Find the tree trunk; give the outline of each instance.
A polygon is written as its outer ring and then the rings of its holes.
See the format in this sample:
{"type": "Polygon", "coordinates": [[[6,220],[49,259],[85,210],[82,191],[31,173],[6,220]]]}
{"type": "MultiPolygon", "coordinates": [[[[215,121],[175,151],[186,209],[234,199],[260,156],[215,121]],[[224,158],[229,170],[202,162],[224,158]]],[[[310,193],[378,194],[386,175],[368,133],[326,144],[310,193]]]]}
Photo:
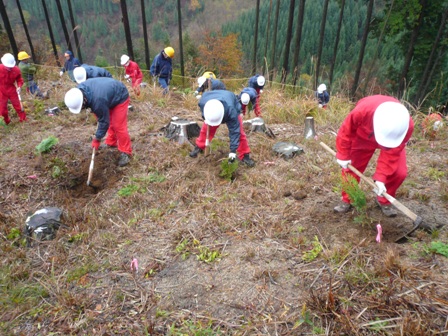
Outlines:
{"type": "Polygon", "coordinates": [[[345,6],[345,0],[341,0],[341,5],[338,23],[336,38],[334,47],[333,51],[333,55],[330,69],[329,78],[330,86],[333,82],[333,79],[334,69],[336,61],[338,48],[340,39],[340,35],[342,26],[343,19],[345,6]]]}
{"type": "Polygon", "coordinates": [[[355,95],[358,88],[358,84],[360,76],[363,60],[369,31],[371,18],[372,16],[373,10],[374,0],[369,0],[366,21],[363,36],[361,43],[360,53],[359,56],[358,60],[354,79],[353,84],[351,91],[351,99],[355,99],[355,95]]]}
{"type": "Polygon", "coordinates": [[[150,60],[149,48],[148,41],[147,27],[144,0],[141,0],[142,23],[143,31],[144,44],[145,52],[145,61],[147,70],[149,70],[151,65],[150,60]]]}
{"type": "Polygon", "coordinates": [[[283,66],[282,81],[283,85],[286,81],[286,79],[288,74],[289,66],[288,67],[289,61],[289,48],[291,43],[292,37],[292,31],[294,15],[295,1],[296,0],[290,0],[288,23],[287,32],[285,42],[285,50],[283,62],[283,66]]]}
{"type": "Polygon", "coordinates": [[[83,63],[82,58],[81,50],[79,41],[78,40],[77,29],[79,29],[79,26],[76,26],[75,23],[73,12],[71,4],[71,0],[67,0],[67,1],[69,12],[72,28],[72,34],[73,34],[76,46],[77,53],[78,59],[79,59],[81,63],[83,63]]]}
{"type": "Polygon", "coordinates": [[[415,25],[410,37],[409,46],[406,55],[401,75],[399,81],[399,86],[397,95],[400,100],[405,92],[406,81],[410,66],[414,53],[415,46],[419,33],[421,27],[423,22],[424,14],[423,8],[425,7],[426,1],[422,0],[420,2],[421,8],[417,24],[415,25]]]}
{"type": "Polygon", "coordinates": [[[73,52],[71,43],[69,34],[68,33],[65,20],[64,15],[60,1],[61,0],[56,0],[57,10],[58,8],[58,13],[60,18],[61,24],[65,38],[67,45],[68,50],[70,50],[73,52]]]}
{"type": "Polygon", "coordinates": [[[270,4],[269,9],[267,23],[266,31],[265,46],[263,62],[263,70],[262,74],[266,76],[267,71],[268,73],[267,64],[267,54],[269,37],[270,27],[270,23],[272,7],[272,0],[270,0],[270,4]]]}
{"type": "Polygon", "coordinates": [[[278,21],[279,17],[280,1],[282,0],[277,0],[277,5],[275,17],[274,29],[274,33],[272,45],[271,65],[273,70],[276,68],[276,47],[277,39],[278,21]]]}
{"type": "Polygon", "coordinates": [[[24,28],[27,39],[30,49],[31,56],[33,60],[34,63],[37,63],[34,52],[34,48],[32,42],[28,29],[23,13],[21,5],[19,0],[16,0],[17,5],[22,23],[22,24],[24,28]]]}
{"type": "Polygon", "coordinates": [[[430,75],[429,77],[431,65],[435,64],[434,58],[435,58],[436,49],[438,48],[444,32],[446,24],[448,14],[448,10],[444,10],[437,35],[433,43],[431,51],[428,59],[423,73],[421,77],[415,101],[414,102],[416,105],[421,103],[423,101],[427,91],[423,89],[428,86],[430,81],[430,75]]]}
{"type": "Polygon", "coordinates": [[[49,32],[53,50],[56,62],[58,66],[61,66],[61,63],[60,65],[58,54],[54,37],[53,32],[51,27],[51,23],[49,17],[48,11],[45,2],[45,0],[42,0],[42,4],[44,11],[45,16],[49,32]]]}
{"type": "Polygon", "coordinates": [[[255,23],[254,40],[253,58],[252,63],[252,73],[256,73],[257,69],[257,50],[258,34],[259,18],[260,0],[257,0],[256,7],[256,19],[255,23]]]}
{"type": "Polygon", "coordinates": [[[122,13],[122,20],[124,28],[126,40],[128,55],[133,61],[134,59],[133,49],[132,42],[131,33],[129,23],[126,0],[120,0],[121,9],[122,13]]]}
{"type": "Polygon", "coordinates": [[[378,39],[377,45],[375,51],[374,57],[372,58],[371,65],[367,73],[365,82],[363,90],[363,95],[365,95],[370,81],[372,71],[374,66],[377,59],[377,57],[383,38],[385,32],[387,27],[390,15],[391,15],[394,4],[394,0],[392,0],[390,6],[387,17],[384,21],[384,25],[380,35],[378,39]]]}
{"type": "Polygon", "coordinates": [[[299,5],[298,22],[297,22],[295,35],[296,39],[296,46],[294,52],[293,66],[295,67],[296,75],[295,73],[294,80],[294,87],[296,84],[297,80],[300,76],[299,58],[301,43],[301,38],[303,27],[304,16],[305,4],[305,0],[300,0],[299,5]]]}
{"type": "Polygon", "coordinates": [[[6,11],[6,8],[4,4],[3,0],[0,0],[0,11],[9,40],[14,55],[17,57],[18,51],[18,49],[14,36],[6,11]]]}
{"type": "Polygon", "coordinates": [[[317,58],[316,64],[315,79],[315,88],[317,88],[319,80],[319,76],[320,68],[322,53],[324,38],[325,28],[326,24],[326,20],[328,8],[329,0],[325,0],[323,10],[322,18],[320,28],[319,42],[317,58]]]}
{"type": "Polygon", "coordinates": [[[178,19],[179,39],[180,56],[180,60],[181,72],[182,80],[184,83],[184,68],[183,49],[183,45],[182,28],[182,24],[181,5],[181,1],[179,0],[177,0],[178,12],[178,19]]]}

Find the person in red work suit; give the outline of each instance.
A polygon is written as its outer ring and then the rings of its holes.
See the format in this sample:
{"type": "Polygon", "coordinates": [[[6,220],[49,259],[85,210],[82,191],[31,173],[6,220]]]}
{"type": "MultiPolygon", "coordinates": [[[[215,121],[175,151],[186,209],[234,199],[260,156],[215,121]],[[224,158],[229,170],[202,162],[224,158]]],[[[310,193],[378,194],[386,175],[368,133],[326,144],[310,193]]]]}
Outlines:
{"type": "MultiPolygon", "coordinates": [[[[364,172],[376,149],[380,150],[376,168],[373,178],[377,187],[374,191],[378,194],[377,203],[381,208],[383,214],[389,217],[395,217],[397,213],[388,200],[381,196],[385,191],[394,198],[397,190],[407,176],[406,153],[405,147],[414,130],[414,124],[407,109],[395,98],[382,95],[375,95],[361,99],[343,122],[338,132],[336,140],[337,152],[336,156],[338,164],[342,167],[342,178],[349,174],[359,182],[360,178],[348,169],[348,164],[354,165],[360,172],[364,172]]],[[[342,195],[342,203],[334,208],[334,212],[343,213],[347,212],[352,208],[347,194],[343,190],[342,195]]]]}
{"type": "MultiPolygon", "coordinates": [[[[121,168],[130,162],[130,157],[132,154],[132,146],[127,125],[127,117],[129,101],[129,94],[125,85],[121,82],[111,78],[105,77],[99,77],[90,79],[78,85],[78,88],[73,88],[65,94],[64,101],[71,113],[79,114],[82,108],[90,108],[92,113],[97,117],[98,125],[97,130],[93,139],[91,146],[97,150],[100,149],[100,144],[102,138],[107,134],[105,142],[106,147],[112,147],[117,148],[121,152],[118,164],[121,168]]],[[[102,144],[101,148],[104,148],[102,144]]]]}
{"type": "Polygon", "coordinates": [[[206,144],[206,140],[211,141],[220,125],[225,123],[229,129],[230,146],[229,161],[232,162],[236,159],[238,154],[238,159],[250,167],[255,167],[255,162],[250,157],[250,150],[245,132],[244,132],[241,114],[241,106],[235,94],[226,90],[205,91],[198,104],[201,110],[204,121],[199,136],[196,140],[196,144],[195,149],[188,156],[195,158],[204,151],[206,144]],[[209,139],[207,139],[207,127],[209,130],[209,139]]]}
{"type": "Polygon", "coordinates": [[[8,99],[19,116],[19,121],[22,122],[27,120],[25,111],[23,109],[19,97],[20,92],[24,82],[19,68],[15,65],[16,63],[13,55],[9,53],[5,53],[1,59],[0,70],[0,112],[3,117],[6,124],[9,124],[11,120],[8,113],[8,99]]]}
{"type": "Polygon", "coordinates": [[[121,63],[125,68],[125,78],[132,81],[132,86],[137,96],[141,95],[140,94],[140,85],[142,81],[143,77],[143,75],[137,63],[133,61],[131,61],[129,56],[125,55],[121,55],[121,63]]]}

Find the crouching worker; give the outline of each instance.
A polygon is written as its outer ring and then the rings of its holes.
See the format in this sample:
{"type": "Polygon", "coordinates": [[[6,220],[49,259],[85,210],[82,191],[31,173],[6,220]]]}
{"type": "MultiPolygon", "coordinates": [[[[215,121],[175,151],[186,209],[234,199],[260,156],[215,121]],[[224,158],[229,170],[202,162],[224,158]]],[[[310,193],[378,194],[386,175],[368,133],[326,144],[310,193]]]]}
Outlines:
{"type": "Polygon", "coordinates": [[[101,139],[107,134],[105,145],[111,147],[117,147],[121,154],[118,163],[121,167],[127,165],[130,161],[130,157],[132,154],[131,140],[128,132],[127,121],[127,116],[129,101],[129,94],[127,89],[123,83],[111,78],[104,77],[102,78],[92,78],[78,85],[78,87],[70,90],[65,94],[65,102],[71,113],[79,114],[82,108],[90,108],[97,118],[98,122],[98,127],[92,142],[92,148],[99,149],[101,139]]]}
{"type": "Polygon", "coordinates": [[[207,91],[218,90],[226,90],[226,85],[225,87],[224,83],[212,76],[208,77],[207,78],[204,73],[204,75],[198,78],[197,83],[198,81],[198,86],[195,92],[195,94],[196,98],[200,99],[203,92],[207,91]]]}
{"type": "MultiPolygon", "coordinates": [[[[380,150],[375,171],[373,178],[377,187],[375,191],[378,195],[377,202],[385,216],[390,217],[396,216],[397,212],[387,199],[381,196],[385,192],[394,197],[397,190],[404,181],[407,175],[406,154],[405,147],[413,132],[414,124],[407,109],[395,98],[382,95],[374,95],[360,100],[342,123],[337,135],[336,142],[337,152],[336,156],[338,164],[342,167],[342,178],[345,179],[347,174],[351,175],[359,182],[360,178],[347,167],[350,163],[363,174],[376,149],[380,150]]],[[[349,196],[343,190],[341,204],[335,207],[334,211],[340,213],[348,212],[351,208],[349,196]]]]}
{"type": "Polygon", "coordinates": [[[255,166],[255,162],[250,158],[250,150],[243,126],[242,118],[240,113],[241,109],[241,105],[234,93],[226,90],[217,90],[204,93],[198,104],[201,110],[202,116],[204,120],[199,136],[196,141],[196,148],[190,153],[190,157],[196,158],[198,154],[204,151],[205,147],[206,141],[211,142],[220,124],[225,123],[229,129],[230,147],[229,161],[234,161],[237,157],[238,152],[238,159],[250,167],[255,166]],[[207,127],[209,130],[207,140],[207,127]]]}
{"type": "Polygon", "coordinates": [[[316,92],[315,95],[318,102],[318,107],[321,108],[326,109],[330,99],[330,96],[327,90],[327,88],[325,84],[320,84],[318,87],[316,92]]]}
{"type": "Polygon", "coordinates": [[[245,115],[246,113],[246,109],[250,101],[251,105],[252,103],[252,108],[254,111],[256,116],[260,116],[261,114],[260,108],[258,102],[258,98],[257,100],[258,95],[255,89],[250,87],[245,87],[238,96],[239,99],[242,105],[242,114],[245,115]]]}

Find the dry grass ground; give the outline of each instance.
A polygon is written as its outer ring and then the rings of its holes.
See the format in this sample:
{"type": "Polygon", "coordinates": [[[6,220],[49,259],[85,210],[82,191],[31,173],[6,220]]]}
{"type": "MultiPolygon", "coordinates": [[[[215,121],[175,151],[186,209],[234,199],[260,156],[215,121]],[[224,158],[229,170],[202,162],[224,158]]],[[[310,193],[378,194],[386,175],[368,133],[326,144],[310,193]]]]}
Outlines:
{"type": "MultiPolygon", "coordinates": [[[[51,100],[39,101],[24,97],[30,121],[20,125],[14,111],[10,126],[0,126],[0,249],[0,328],[5,335],[442,335],[448,334],[448,259],[437,252],[434,242],[448,243],[447,226],[431,233],[419,231],[405,244],[395,244],[394,240],[412,227],[412,220],[401,214],[395,219],[384,218],[374,203],[374,195],[365,183],[360,184],[368,200],[365,216],[361,217],[355,212],[337,216],[332,210],[340,196],[339,169],[333,158],[314,140],[304,140],[304,120],[307,115],[314,116],[319,139],[334,148],[334,134],[353,104],[342,98],[333,96],[329,110],[317,110],[311,94],[296,95],[266,88],[262,98],[262,108],[266,122],[278,137],[273,140],[259,132],[248,134],[253,157],[258,164],[253,169],[240,165],[232,182],[220,177],[221,164],[228,154],[227,127],[222,126],[213,142],[211,156],[192,159],[187,154],[194,146],[167,140],[159,131],[174,115],[201,122],[195,96],[174,91],[167,98],[151,86],[144,89],[141,97],[131,99],[134,110],[129,112],[129,126],[134,152],[131,164],[123,168],[117,167],[118,153],[112,149],[103,150],[97,155],[93,176],[94,188],[86,185],[91,153],[89,138],[96,130],[95,119],[86,114],[72,115],[66,109],[58,116],[45,116],[43,109],[63,104],[63,95],[73,84],[65,80],[51,90],[51,100]],[[63,208],[65,227],[59,230],[56,239],[24,246],[22,232],[26,214],[48,206],[63,208]],[[278,141],[292,142],[304,148],[304,154],[287,161],[274,155],[271,147],[278,141]],[[50,152],[37,157],[34,147],[51,135],[60,141],[50,152]],[[377,222],[383,225],[383,242],[375,242],[377,222]],[[139,272],[130,271],[132,258],[138,259],[139,272]]],[[[409,176],[399,191],[398,200],[432,224],[448,224],[448,153],[447,126],[432,140],[425,139],[417,127],[408,149],[409,176]]],[[[418,126],[424,116],[415,112],[414,118],[418,126]]],[[[370,176],[375,168],[372,163],[365,174],[370,176]]],[[[42,87],[50,87],[50,82],[41,82],[42,87]]]]}

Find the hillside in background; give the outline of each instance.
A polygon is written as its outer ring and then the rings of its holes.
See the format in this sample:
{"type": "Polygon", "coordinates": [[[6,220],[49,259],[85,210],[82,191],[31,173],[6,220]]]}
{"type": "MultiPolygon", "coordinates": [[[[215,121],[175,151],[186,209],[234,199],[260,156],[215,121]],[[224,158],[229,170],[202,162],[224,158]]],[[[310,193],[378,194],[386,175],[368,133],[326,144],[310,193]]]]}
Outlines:
{"type": "MultiPolygon", "coordinates": [[[[98,56],[102,56],[111,65],[119,65],[119,59],[122,54],[127,52],[120,5],[120,1],[102,0],[95,1],[87,0],[72,0],[71,4],[75,14],[75,24],[80,27],[76,30],[80,36],[80,44],[84,63],[94,64],[98,56]]],[[[208,32],[220,29],[223,24],[236,19],[238,15],[254,7],[255,2],[248,1],[242,9],[238,1],[200,0],[181,0],[183,30],[197,46],[208,32]]],[[[177,0],[155,0],[145,2],[145,10],[151,59],[167,45],[172,45],[179,52],[179,46],[177,16],[177,0]]],[[[48,33],[44,12],[40,1],[30,0],[20,0],[24,12],[32,40],[37,41],[47,41],[40,47],[48,49],[38,51],[42,55],[40,62],[46,62],[45,57],[51,57],[48,33]]],[[[141,0],[127,0],[127,7],[136,60],[143,64],[142,60],[144,56],[141,5],[141,0]]],[[[51,21],[53,33],[62,54],[68,48],[65,41],[55,0],[46,2],[51,21]]],[[[15,0],[6,0],[9,18],[22,48],[28,48],[24,32],[15,0]]],[[[61,1],[68,27],[72,30],[66,1],[61,1]]]]}
{"type": "MultiPolygon", "coordinates": [[[[80,56],[84,62],[104,66],[119,66],[120,54],[130,53],[143,69],[148,68],[151,59],[167,45],[173,46],[176,51],[174,62],[176,75],[184,74],[188,77],[195,77],[205,70],[212,70],[222,77],[250,76],[255,72],[267,74],[268,79],[314,90],[320,82],[326,82],[333,94],[341,94],[354,100],[370,94],[386,93],[407,101],[414,107],[422,106],[444,112],[448,98],[448,87],[446,83],[448,43],[447,10],[444,0],[435,0],[423,6],[419,1],[411,2],[403,0],[367,1],[346,0],[294,1],[277,0],[247,1],[184,0],[126,1],[93,1],[83,0],[44,2],[22,0],[21,4],[31,37],[36,47],[34,54],[38,63],[54,63],[44,12],[44,3],[48,10],[52,29],[61,60],[69,41],[75,46],[74,31],[79,37],[80,56]],[[142,17],[143,7],[147,25],[149,54],[145,52],[142,17]],[[127,6],[130,33],[125,35],[122,16],[124,2],[127,6]],[[226,53],[238,66],[228,67],[229,59],[219,59],[226,53]],[[73,8],[74,24],[69,21],[69,2],[73,8]],[[182,28],[183,54],[181,59],[179,35],[182,28]],[[62,34],[65,19],[70,33],[62,34]],[[61,3],[62,19],[56,3],[61,3]],[[183,22],[179,28],[179,16],[183,22]],[[180,2],[181,14],[178,9],[180,2]]],[[[28,45],[17,7],[17,1],[7,0],[7,12],[13,27],[19,48],[27,49],[28,45]]]]}

